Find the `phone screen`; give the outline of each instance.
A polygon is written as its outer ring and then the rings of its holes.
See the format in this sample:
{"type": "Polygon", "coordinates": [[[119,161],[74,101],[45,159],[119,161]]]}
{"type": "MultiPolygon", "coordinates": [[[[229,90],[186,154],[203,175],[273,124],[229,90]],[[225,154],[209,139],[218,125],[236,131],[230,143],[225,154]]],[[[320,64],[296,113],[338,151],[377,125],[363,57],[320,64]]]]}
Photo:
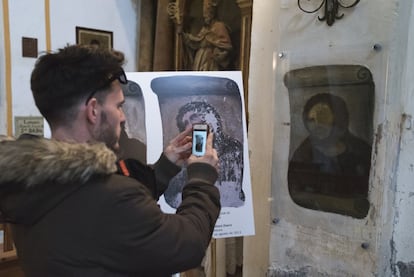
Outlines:
{"type": "Polygon", "coordinates": [[[208,132],[208,126],[205,124],[197,124],[193,125],[192,146],[192,153],[197,156],[203,156],[205,153],[206,147],[206,143],[208,132]]]}

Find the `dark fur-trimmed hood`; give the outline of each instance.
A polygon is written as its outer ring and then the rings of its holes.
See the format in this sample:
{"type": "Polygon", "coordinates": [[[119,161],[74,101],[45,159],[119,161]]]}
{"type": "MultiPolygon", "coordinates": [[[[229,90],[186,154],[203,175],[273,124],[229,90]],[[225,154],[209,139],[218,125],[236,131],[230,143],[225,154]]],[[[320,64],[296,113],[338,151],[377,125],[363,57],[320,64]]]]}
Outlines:
{"type": "Polygon", "coordinates": [[[35,138],[27,138],[15,140],[7,138],[0,138],[0,186],[5,183],[25,183],[28,187],[46,182],[52,180],[61,184],[75,182],[85,183],[93,174],[109,174],[116,171],[116,155],[103,144],[77,144],[61,142],[54,140],[35,138]]]}
{"type": "Polygon", "coordinates": [[[116,155],[102,143],[96,144],[88,144],[70,143],[30,136],[16,140],[0,136],[0,211],[9,221],[27,224],[32,223],[57,204],[86,183],[93,177],[109,175],[116,172],[116,155]]]}

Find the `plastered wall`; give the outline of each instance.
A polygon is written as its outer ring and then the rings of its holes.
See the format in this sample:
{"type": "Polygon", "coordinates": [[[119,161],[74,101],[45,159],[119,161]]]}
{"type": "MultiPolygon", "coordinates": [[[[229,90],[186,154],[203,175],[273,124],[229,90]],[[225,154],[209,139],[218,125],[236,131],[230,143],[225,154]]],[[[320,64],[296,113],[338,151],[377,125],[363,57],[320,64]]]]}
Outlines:
{"type": "Polygon", "coordinates": [[[31,95],[30,86],[30,75],[36,58],[22,57],[22,37],[37,38],[38,53],[48,50],[55,50],[68,44],[76,44],[76,26],[103,30],[113,32],[113,47],[123,52],[127,58],[126,71],[135,71],[137,52],[136,46],[137,32],[137,13],[140,1],[133,0],[118,1],[114,0],[104,1],[95,0],[87,1],[77,0],[71,1],[49,0],[21,0],[17,1],[3,0],[0,13],[2,16],[0,24],[3,45],[0,49],[0,76],[0,105],[1,109],[0,118],[0,130],[2,134],[8,133],[8,126],[14,133],[14,127],[10,128],[9,120],[14,125],[14,116],[39,116],[31,95]],[[6,75],[5,52],[6,46],[10,48],[10,69],[6,75]],[[8,77],[12,88],[7,92],[5,85],[6,81],[8,77]],[[10,96],[11,108],[6,107],[6,95],[10,96]],[[50,49],[47,49],[47,39],[50,39],[50,49]],[[6,17],[7,25],[3,24],[6,17]],[[5,45],[9,41],[10,45],[5,45]],[[9,117],[7,112],[11,114],[9,117]]]}
{"type": "Polygon", "coordinates": [[[412,120],[411,115],[412,103],[412,65],[408,59],[412,54],[412,3],[408,1],[362,1],[351,10],[339,9],[345,16],[330,27],[316,18],[322,13],[308,14],[300,11],[296,1],[259,1],[254,1],[253,14],[252,47],[249,97],[251,165],[255,207],[257,237],[246,240],[245,259],[246,276],[310,276],[409,276],[412,271],[413,244],[412,225],[408,219],[412,217],[413,203],[411,199],[414,192],[410,183],[412,171],[412,120]],[[290,135],[290,116],[288,92],[283,83],[283,75],[291,69],[320,64],[360,64],[370,68],[375,84],[374,138],[369,198],[371,205],[368,217],[361,219],[306,209],[295,204],[290,198],[287,188],[287,171],[290,135]],[[260,244],[269,231],[270,245],[260,244]],[[268,251],[268,255],[259,253],[268,251]],[[270,194],[267,187],[270,183],[270,194]],[[267,258],[268,264],[262,261],[267,258]]]}

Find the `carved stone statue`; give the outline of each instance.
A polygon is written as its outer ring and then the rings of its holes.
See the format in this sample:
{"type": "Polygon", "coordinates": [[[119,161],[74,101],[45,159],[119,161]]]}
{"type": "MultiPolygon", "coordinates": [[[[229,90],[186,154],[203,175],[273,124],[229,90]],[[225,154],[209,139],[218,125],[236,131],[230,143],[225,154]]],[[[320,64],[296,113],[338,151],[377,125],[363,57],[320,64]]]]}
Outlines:
{"type": "Polygon", "coordinates": [[[188,32],[183,31],[183,26],[178,11],[179,7],[175,7],[171,9],[170,13],[177,26],[177,31],[183,43],[185,59],[189,61],[188,69],[191,69],[197,71],[215,71],[228,69],[230,62],[230,54],[233,49],[230,34],[230,29],[224,22],[217,19],[216,14],[217,3],[216,0],[203,0],[203,25],[196,35],[188,32]]]}
{"type": "Polygon", "coordinates": [[[204,25],[196,36],[189,33],[183,33],[183,40],[189,51],[190,61],[193,56],[192,65],[192,69],[202,71],[211,71],[224,70],[229,64],[229,54],[232,49],[232,45],[228,28],[223,22],[216,19],[216,3],[209,0],[204,0],[203,5],[203,11],[204,25]],[[194,55],[191,53],[195,51],[194,55]]]}

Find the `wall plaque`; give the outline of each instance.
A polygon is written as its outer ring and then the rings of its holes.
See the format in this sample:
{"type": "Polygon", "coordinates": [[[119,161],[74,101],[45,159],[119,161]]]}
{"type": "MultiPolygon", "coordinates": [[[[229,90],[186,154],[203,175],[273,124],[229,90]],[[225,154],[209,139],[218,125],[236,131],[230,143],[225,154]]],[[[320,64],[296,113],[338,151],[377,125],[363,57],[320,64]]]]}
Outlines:
{"type": "Polygon", "coordinates": [[[44,137],[44,121],[43,117],[39,116],[16,116],[15,119],[15,137],[19,137],[22,134],[30,134],[44,137]]]}

